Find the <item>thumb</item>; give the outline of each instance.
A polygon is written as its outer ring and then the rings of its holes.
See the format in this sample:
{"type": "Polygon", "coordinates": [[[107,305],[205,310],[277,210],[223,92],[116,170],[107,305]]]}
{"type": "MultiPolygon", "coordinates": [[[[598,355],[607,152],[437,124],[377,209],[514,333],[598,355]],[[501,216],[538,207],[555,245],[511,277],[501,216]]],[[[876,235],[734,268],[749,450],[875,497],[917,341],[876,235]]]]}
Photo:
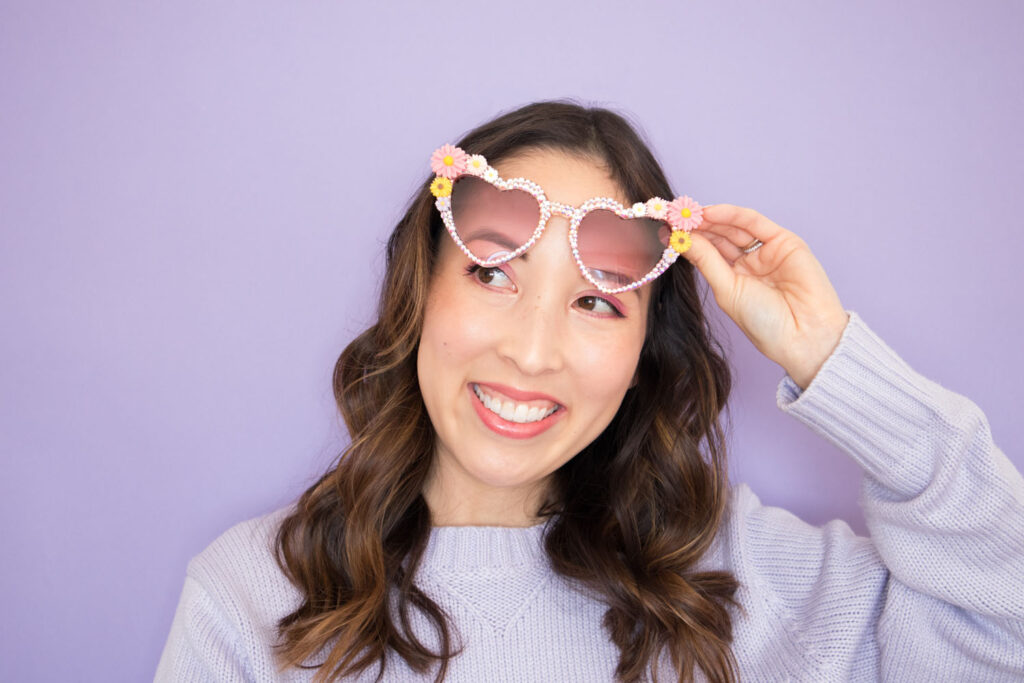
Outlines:
{"type": "Polygon", "coordinates": [[[736,284],[736,275],[733,269],[713,244],[703,234],[695,230],[690,233],[691,241],[691,247],[681,255],[692,263],[702,274],[710,286],[717,301],[726,301],[736,284]]]}

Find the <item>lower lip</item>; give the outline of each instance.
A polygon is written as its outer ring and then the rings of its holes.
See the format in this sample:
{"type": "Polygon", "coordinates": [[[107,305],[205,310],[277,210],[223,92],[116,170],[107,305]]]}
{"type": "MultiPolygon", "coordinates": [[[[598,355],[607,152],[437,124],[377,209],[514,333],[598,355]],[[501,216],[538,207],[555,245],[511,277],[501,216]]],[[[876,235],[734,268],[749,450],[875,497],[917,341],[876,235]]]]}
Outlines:
{"type": "Polygon", "coordinates": [[[518,439],[525,439],[534,437],[544,432],[557,422],[566,412],[564,408],[560,407],[552,414],[536,422],[522,423],[505,420],[484,406],[470,383],[467,387],[473,407],[484,424],[493,431],[503,436],[518,439]]]}

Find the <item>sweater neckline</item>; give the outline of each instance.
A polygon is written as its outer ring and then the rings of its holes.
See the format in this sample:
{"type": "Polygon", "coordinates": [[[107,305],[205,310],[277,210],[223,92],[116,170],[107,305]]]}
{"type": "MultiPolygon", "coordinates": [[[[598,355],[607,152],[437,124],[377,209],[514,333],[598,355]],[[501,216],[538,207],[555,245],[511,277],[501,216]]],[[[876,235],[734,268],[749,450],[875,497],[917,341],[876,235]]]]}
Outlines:
{"type": "Polygon", "coordinates": [[[474,526],[436,526],[431,528],[428,544],[421,559],[421,570],[470,571],[474,570],[546,565],[548,561],[543,545],[545,521],[528,527],[474,526]]]}

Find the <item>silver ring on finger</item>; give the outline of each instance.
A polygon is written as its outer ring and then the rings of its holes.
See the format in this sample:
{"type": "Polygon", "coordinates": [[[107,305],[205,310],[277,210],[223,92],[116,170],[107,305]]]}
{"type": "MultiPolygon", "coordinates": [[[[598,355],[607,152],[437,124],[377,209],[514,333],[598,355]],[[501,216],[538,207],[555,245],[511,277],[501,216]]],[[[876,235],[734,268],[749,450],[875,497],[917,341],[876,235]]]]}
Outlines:
{"type": "Polygon", "coordinates": [[[755,251],[763,245],[763,241],[756,239],[741,250],[746,254],[751,253],[755,251]]]}

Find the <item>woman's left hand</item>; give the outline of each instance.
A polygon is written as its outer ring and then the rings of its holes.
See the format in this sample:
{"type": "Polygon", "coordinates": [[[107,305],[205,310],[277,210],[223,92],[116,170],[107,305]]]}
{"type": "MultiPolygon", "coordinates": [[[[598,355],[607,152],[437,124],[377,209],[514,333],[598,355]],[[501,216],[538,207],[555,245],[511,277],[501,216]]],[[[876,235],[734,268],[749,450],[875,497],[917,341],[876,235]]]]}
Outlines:
{"type": "Polygon", "coordinates": [[[692,245],[683,255],[705,276],[718,304],[763,354],[780,365],[801,388],[806,389],[824,362],[836,347],[849,318],[823,268],[802,239],[754,210],[728,204],[717,204],[703,208],[703,223],[691,233],[692,245]],[[742,250],[756,239],[763,241],[763,246],[746,255],[742,250]]]}

